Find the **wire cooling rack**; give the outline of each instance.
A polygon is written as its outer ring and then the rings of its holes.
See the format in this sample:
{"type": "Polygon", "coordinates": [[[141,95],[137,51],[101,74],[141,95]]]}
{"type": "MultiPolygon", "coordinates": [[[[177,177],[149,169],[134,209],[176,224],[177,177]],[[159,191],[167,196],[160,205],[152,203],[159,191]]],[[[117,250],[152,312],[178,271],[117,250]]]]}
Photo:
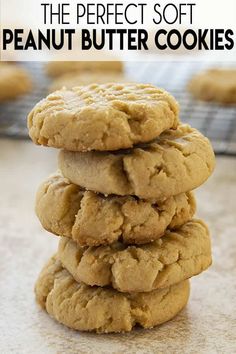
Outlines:
{"type": "MultiPolygon", "coordinates": [[[[132,81],[149,82],[164,88],[173,94],[180,103],[181,111],[181,121],[188,123],[199,130],[210,139],[217,154],[236,155],[236,105],[232,106],[223,106],[215,104],[201,102],[193,99],[186,89],[187,83],[192,76],[199,71],[205,69],[206,64],[198,62],[126,62],[126,68],[127,74],[132,81]]],[[[30,62],[19,65],[24,65],[31,75],[34,81],[34,88],[31,94],[27,95],[15,101],[10,101],[0,105],[0,137],[24,138],[28,138],[26,123],[26,117],[28,113],[39,100],[47,95],[50,79],[45,75],[44,68],[45,63],[35,62],[30,62]]],[[[219,67],[219,62],[213,65],[219,67]]]]}

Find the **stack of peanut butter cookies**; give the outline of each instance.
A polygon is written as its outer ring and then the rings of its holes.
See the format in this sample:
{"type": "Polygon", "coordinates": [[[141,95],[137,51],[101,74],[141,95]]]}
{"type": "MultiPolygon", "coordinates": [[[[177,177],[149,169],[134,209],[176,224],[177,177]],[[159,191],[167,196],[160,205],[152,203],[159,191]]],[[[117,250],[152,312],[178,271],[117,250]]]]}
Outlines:
{"type": "Polygon", "coordinates": [[[179,122],[179,109],[176,100],[165,91],[148,84],[108,84],[95,84],[56,91],[37,104],[28,117],[29,135],[35,143],[61,149],[59,156],[59,170],[42,183],[36,196],[36,213],[45,229],[60,237],[57,252],[44,267],[37,281],[35,289],[37,302],[55,319],[67,326],[79,330],[102,332],[119,332],[130,331],[136,324],[148,329],[173,318],[187,303],[189,296],[189,278],[200,273],[211,265],[211,245],[208,229],[204,222],[193,218],[196,208],[193,190],[206,181],[214,169],[214,155],[210,142],[199,131],[179,122]]]}

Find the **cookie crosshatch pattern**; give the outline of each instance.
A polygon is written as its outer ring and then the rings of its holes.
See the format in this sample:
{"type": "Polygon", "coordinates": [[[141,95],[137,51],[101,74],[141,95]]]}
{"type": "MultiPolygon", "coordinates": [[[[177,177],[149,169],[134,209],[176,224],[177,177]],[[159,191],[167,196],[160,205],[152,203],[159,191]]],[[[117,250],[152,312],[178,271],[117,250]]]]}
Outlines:
{"type": "MultiPolygon", "coordinates": [[[[181,105],[180,117],[183,122],[188,123],[199,130],[211,140],[215,153],[220,154],[236,155],[236,107],[233,105],[227,107],[213,103],[206,103],[194,99],[187,90],[187,85],[191,77],[195,74],[207,68],[210,64],[193,62],[183,63],[178,63],[178,70],[176,70],[176,63],[164,62],[153,63],[135,62],[131,63],[127,62],[125,66],[127,74],[131,81],[148,82],[164,88],[170,92],[177,100],[181,105]]],[[[22,97],[15,101],[11,101],[11,104],[5,103],[1,103],[0,118],[0,136],[5,136],[20,139],[28,138],[28,133],[26,125],[26,117],[28,113],[39,100],[48,94],[48,88],[52,81],[45,75],[44,63],[36,62],[20,63],[20,65],[27,68],[34,80],[34,84],[32,92],[22,97]]],[[[221,67],[222,64],[215,62],[214,67],[221,67]]]]}
{"type": "Polygon", "coordinates": [[[155,140],[149,143],[135,147],[133,149],[105,152],[94,151],[86,152],[77,152],[61,150],[58,159],[58,165],[64,177],[68,178],[72,182],[89,190],[101,193],[105,195],[114,194],[122,196],[127,195],[133,195],[146,200],[151,200],[162,201],[169,197],[195,189],[205,182],[213,172],[215,165],[215,159],[211,144],[207,138],[202,135],[199,131],[185,124],[180,124],[176,130],[171,129],[164,132],[155,140]]]}
{"type": "Polygon", "coordinates": [[[94,150],[103,151],[112,151],[126,148],[130,148],[139,143],[144,143],[154,139],[167,129],[176,128],[179,122],[179,108],[177,103],[174,98],[165,91],[148,84],[126,83],[118,83],[96,84],[95,83],[85,86],[80,86],[70,89],[64,88],[49,95],[38,103],[35,106],[28,116],[28,123],[29,134],[34,143],[45,146],[66,149],[70,151],[90,151],[94,150]]]}

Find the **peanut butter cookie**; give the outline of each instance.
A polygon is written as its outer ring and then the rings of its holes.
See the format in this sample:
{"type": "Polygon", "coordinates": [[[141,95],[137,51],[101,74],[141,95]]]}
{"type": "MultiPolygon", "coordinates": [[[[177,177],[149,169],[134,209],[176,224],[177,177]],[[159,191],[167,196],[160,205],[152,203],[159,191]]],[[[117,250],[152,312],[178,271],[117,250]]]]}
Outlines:
{"type": "Polygon", "coordinates": [[[171,287],[146,293],[131,294],[121,293],[115,290],[108,288],[91,287],[81,283],[76,282],[67,270],[63,269],[61,263],[53,256],[43,269],[37,281],[35,289],[36,297],[39,304],[54,318],[59,322],[71,328],[82,331],[95,331],[99,333],[120,332],[130,332],[134,326],[139,325],[145,328],[150,328],[170,320],[180,312],[187,303],[189,296],[189,281],[184,281],[171,287]]]}
{"type": "Polygon", "coordinates": [[[32,140],[37,144],[74,151],[107,150],[115,150],[133,147],[134,144],[147,142],[157,137],[165,130],[169,128],[176,128],[179,121],[178,114],[179,110],[178,105],[174,98],[166,92],[152,85],[146,84],[134,84],[130,83],[124,84],[111,83],[107,84],[94,84],[87,86],[79,86],[70,90],[63,89],[51,94],[36,105],[28,116],[28,122],[29,134],[32,140]]]}
{"type": "Polygon", "coordinates": [[[122,243],[116,243],[106,246],[83,248],[78,246],[74,241],[68,238],[62,237],[59,244],[58,252],[58,256],[63,265],[72,275],[77,281],[81,281],[88,285],[95,286],[111,286],[121,292],[148,292],[153,290],[167,287],[180,282],[200,273],[211,265],[211,244],[208,230],[205,224],[199,220],[194,220],[188,222],[176,231],[166,231],[165,235],[156,241],[140,246],[126,246],[122,243]]]}
{"type": "Polygon", "coordinates": [[[192,94],[197,98],[206,101],[215,101],[224,104],[231,104],[236,103],[236,69],[211,69],[207,71],[197,75],[190,81],[189,85],[189,89],[192,94]]]}
{"type": "Polygon", "coordinates": [[[23,69],[13,64],[9,64],[2,62],[0,62],[0,102],[3,101],[14,99],[21,95],[25,94],[29,92],[32,86],[31,81],[27,72],[23,69]]]}
{"type": "Polygon", "coordinates": [[[116,152],[103,153],[101,152],[91,152],[83,153],[77,152],[61,151],[59,155],[59,166],[64,176],[68,178],[71,182],[79,185],[89,190],[105,194],[130,195],[135,195],[140,198],[145,199],[154,199],[157,201],[165,200],[171,196],[186,192],[194,189],[206,181],[213,171],[215,163],[214,153],[209,140],[198,131],[187,125],[180,125],[177,130],[169,130],[165,132],[157,139],[153,142],[133,149],[116,152]]]}
{"type": "Polygon", "coordinates": [[[192,218],[196,209],[196,205],[194,195],[190,192],[171,197],[160,203],[153,203],[130,196],[121,197],[117,196],[110,196],[106,197],[102,195],[87,191],[74,184],[70,183],[67,179],[57,173],[49,177],[39,188],[36,197],[36,213],[43,226],[46,230],[58,235],[72,238],[81,246],[97,246],[103,244],[110,244],[118,240],[130,244],[140,244],[149,242],[157,239],[162,236],[167,228],[172,229],[179,227],[192,218]]]}

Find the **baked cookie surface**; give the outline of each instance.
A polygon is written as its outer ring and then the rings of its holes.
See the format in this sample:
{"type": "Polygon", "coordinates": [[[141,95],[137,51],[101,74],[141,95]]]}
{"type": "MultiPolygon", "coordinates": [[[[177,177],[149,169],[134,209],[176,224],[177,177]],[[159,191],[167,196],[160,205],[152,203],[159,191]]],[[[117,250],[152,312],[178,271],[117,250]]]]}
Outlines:
{"type": "Polygon", "coordinates": [[[99,84],[107,83],[112,82],[116,82],[121,83],[130,81],[128,79],[120,73],[115,73],[117,72],[111,73],[101,73],[95,72],[93,73],[69,73],[65,74],[54,80],[52,84],[49,89],[49,92],[53,92],[57,90],[59,90],[66,86],[67,89],[71,89],[74,87],[84,85],[89,85],[94,83],[99,84]]]}
{"type": "Polygon", "coordinates": [[[108,84],[94,84],[87,86],[79,86],[70,90],[63,89],[51,94],[36,105],[28,116],[28,122],[29,134],[32,140],[37,144],[74,151],[82,151],[99,150],[103,151],[130,148],[135,144],[149,141],[157,137],[165,130],[171,128],[176,128],[179,121],[178,115],[179,111],[178,105],[174,98],[166,92],[152,85],[146,84],[134,84],[130,83],[124,84],[110,83],[108,84]]]}
{"type": "Polygon", "coordinates": [[[119,73],[123,71],[123,63],[118,60],[110,61],[52,61],[47,63],[46,68],[46,72],[49,76],[54,77],[58,77],[67,73],[84,73],[86,72],[91,73],[97,72],[102,74],[108,72],[117,72],[119,73]]]}
{"type": "Polygon", "coordinates": [[[90,286],[111,286],[121,292],[148,292],[153,290],[167,287],[180,282],[200,273],[211,265],[211,245],[209,233],[205,224],[199,220],[194,220],[188,222],[175,231],[166,231],[165,235],[152,243],[139,246],[126,246],[121,243],[116,243],[106,246],[84,248],[80,247],[72,240],[68,238],[62,237],[59,243],[58,252],[58,257],[64,266],[72,275],[77,281],[81,281],[90,286]]]}
{"type": "Polygon", "coordinates": [[[179,125],[176,130],[169,130],[165,132],[157,139],[153,142],[133,149],[115,152],[104,153],[100,152],[90,152],[82,153],[78,152],[62,151],[59,154],[59,167],[63,175],[73,183],[77,184],[89,190],[102,193],[106,195],[112,194],[121,195],[134,195],[143,199],[154,199],[158,201],[164,200],[172,196],[192,190],[199,186],[206,181],[213,171],[215,163],[214,153],[210,141],[198,131],[187,125],[179,125]]]}
{"type": "Polygon", "coordinates": [[[197,98],[201,100],[208,101],[215,101],[224,104],[231,104],[236,103],[236,68],[234,69],[211,69],[205,72],[199,74],[193,77],[189,84],[189,89],[192,94],[197,98]]]}
{"type": "Polygon", "coordinates": [[[163,202],[159,203],[153,203],[135,198],[130,196],[125,197],[113,196],[106,197],[100,194],[85,190],[76,185],[71,183],[58,172],[50,177],[42,183],[38,190],[36,197],[36,213],[43,227],[47,230],[57,235],[69,237],[76,241],[81,246],[97,246],[103,244],[110,244],[118,240],[130,244],[140,244],[149,242],[157,239],[162,236],[167,228],[172,229],[176,228],[182,225],[192,218],[196,210],[196,205],[194,196],[192,192],[185,193],[169,198],[163,202]]]}
{"type": "Polygon", "coordinates": [[[89,287],[84,284],[76,282],[68,272],[55,257],[52,257],[42,270],[35,286],[36,300],[49,314],[59,322],[71,328],[82,331],[95,331],[100,333],[119,332],[127,332],[137,325],[147,328],[151,328],[171,319],[179,313],[187,303],[189,296],[189,282],[185,281],[171,287],[147,293],[131,294],[120,293],[115,290],[109,288],[89,287]]]}
{"type": "Polygon", "coordinates": [[[23,69],[13,64],[9,64],[2,62],[0,62],[0,102],[3,101],[14,99],[19,96],[25,94],[31,90],[32,84],[29,76],[27,72],[23,69]]]}

